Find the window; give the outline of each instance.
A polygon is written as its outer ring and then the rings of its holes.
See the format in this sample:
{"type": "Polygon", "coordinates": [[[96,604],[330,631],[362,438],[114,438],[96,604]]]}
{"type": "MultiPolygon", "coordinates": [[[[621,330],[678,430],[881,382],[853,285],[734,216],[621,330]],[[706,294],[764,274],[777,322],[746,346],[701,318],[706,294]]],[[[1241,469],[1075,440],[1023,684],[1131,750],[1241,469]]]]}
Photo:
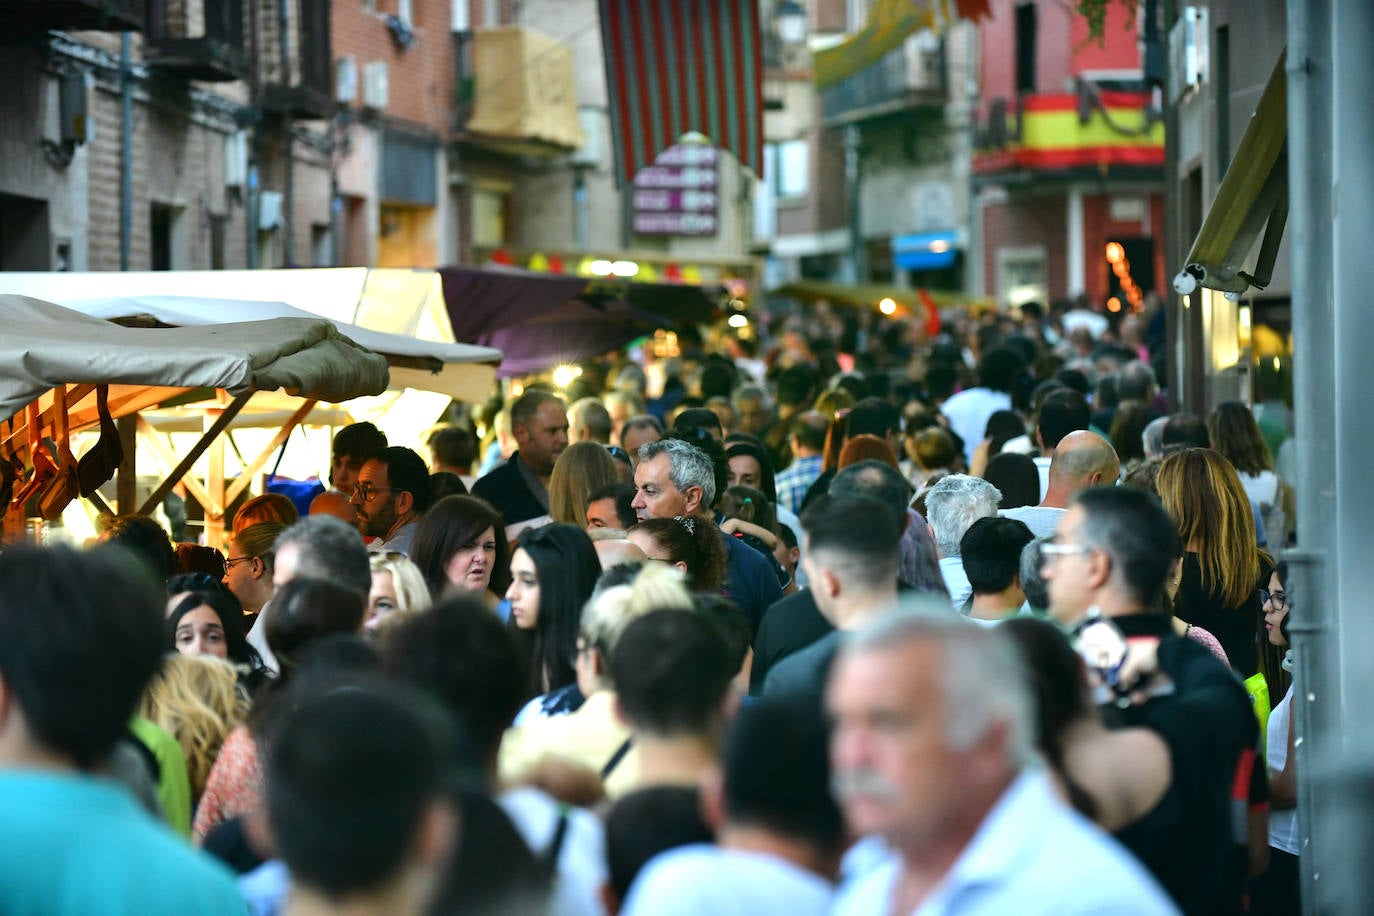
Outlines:
{"type": "Polygon", "coordinates": [[[187,268],[187,248],[185,208],[157,202],[150,204],[150,266],[152,270],[178,270],[187,268]]]}
{"type": "Polygon", "coordinates": [[[1229,167],[1231,154],[1230,121],[1229,42],[1229,26],[1221,26],[1216,29],[1216,49],[1214,74],[1215,84],[1216,126],[1215,130],[1216,142],[1217,183],[1219,184],[1229,167]]]}
{"type": "Polygon", "coordinates": [[[50,270],[50,231],[47,201],[0,193],[0,270],[50,270]]]}
{"type": "Polygon", "coordinates": [[[1032,301],[1044,303],[1048,301],[1047,262],[1046,249],[1042,246],[1020,246],[1016,247],[1002,247],[997,250],[997,288],[999,301],[1009,307],[1016,307],[1032,301]]]}
{"type": "Polygon", "coordinates": [[[226,268],[226,232],[227,216],[211,214],[209,218],[209,267],[213,270],[221,270],[226,268]]]}
{"type": "Polygon", "coordinates": [[[766,157],[767,163],[766,170],[771,171],[771,180],[774,193],[778,199],[792,199],[806,196],[809,188],[809,148],[807,140],[801,139],[769,145],[770,153],[766,157]]]}
{"type": "Polygon", "coordinates": [[[506,243],[506,197],[504,193],[483,189],[474,189],[471,201],[472,229],[472,244],[479,247],[500,247],[506,243]]]}
{"type": "Polygon", "coordinates": [[[1017,5],[1015,17],[1016,67],[1016,88],[1018,93],[1036,93],[1037,8],[1034,1],[1017,5]]]}
{"type": "Polygon", "coordinates": [[[312,263],[313,267],[333,267],[333,251],[332,234],[329,224],[311,224],[311,241],[312,263]]]}

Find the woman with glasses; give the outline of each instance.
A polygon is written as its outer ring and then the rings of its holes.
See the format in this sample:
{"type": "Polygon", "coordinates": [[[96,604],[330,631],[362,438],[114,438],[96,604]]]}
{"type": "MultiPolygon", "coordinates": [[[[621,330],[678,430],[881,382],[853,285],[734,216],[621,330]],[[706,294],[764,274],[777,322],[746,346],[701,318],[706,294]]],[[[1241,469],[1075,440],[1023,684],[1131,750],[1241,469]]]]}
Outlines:
{"type": "Polygon", "coordinates": [[[557,523],[524,532],[511,560],[511,583],[505,595],[511,606],[511,621],[516,629],[531,637],[530,694],[540,697],[540,708],[544,715],[556,715],[577,709],[583,698],[576,688],[576,641],[582,610],[602,571],[591,539],[581,527],[557,523]]]}
{"type": "Polygon", "coordinates": [[[605,486],[619,482],[621,478],[616,466],[617,462],[603,445],[591,441],[572,443],[560,454],[555,462],[548,488],[550,517],[556,522],[584,529],[588,526],[587,511],[591,494],[605,486]]]}
{"type": "Polygon", "coordinates": [[[273,550],[277,538],[287,527],[281,522],[260,522],[242,529],[233,534],[227,543],[226,570],[223,583],[238,600],[247,614],[256,616],[273,596],[273,550]]]}
{"type": "Polygon", "coordinates": [[[1292,705],[1295,692],[1291,687],[1292,653],[1289,640],[1290,603],[1286,593],[1287,566],[1279,562],[1261,593],[1263,601],[1261,668],[1269,684],[1271,702],[1276,701],[1268,721],[1265,740],[1270,809],[1268,831],[1270,862],[1265,872],[1250,883],[1251,912],[1258,914],[1295,914],[1301,912],[1299,896],[1299,835],[1296,806],[1297,800],[1296,745],[1292,705]]]}

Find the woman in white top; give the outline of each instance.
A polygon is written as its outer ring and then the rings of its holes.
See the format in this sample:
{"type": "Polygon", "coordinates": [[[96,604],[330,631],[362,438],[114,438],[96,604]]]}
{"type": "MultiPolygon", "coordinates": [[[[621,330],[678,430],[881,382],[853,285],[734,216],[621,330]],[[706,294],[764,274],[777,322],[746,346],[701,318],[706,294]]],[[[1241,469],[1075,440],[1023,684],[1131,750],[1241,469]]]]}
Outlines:
{"type": "Polygon", "coordinates": [[[1284,506],[1282,482],[1274,470],[1273,460],[1256,421],[1249,408],[1241,402],[1232,401],[1219,404],[1208,417],[1207,426],[1213,448],[1225,457],[1236,469],[1247,497],[1260,509],[1269,550],[1275,554],[1286,547],[1288,527],[1284,506]]]}
{"type": "MultiPolygon", "coordinates": [[[[1295,731],[1292,716],[1293,697],[1298,692],[1290,687],[1273,709],[1268,720],[1266,738],[1266,764],[1270,780],[1270,803],[1269,826],[1270,863],[1267,870],[1252,882],[1250,892],[1251,914],[1296,914],[1300,912],[1299,882],[1299,834],[1297,814],[1297,763],[1295,757],[1295,731]]],[[[1287,624],[1290,607],[1285,589],[1286,564],[1280,563],[1270,578],[1267,589],[1262,590],[1265,627],[1270,645],[1286,649],[1289,645],[1287,624]]],[[[1284,669],[1291,669],[1291,648],[1283,661],[1284,669]]]]}

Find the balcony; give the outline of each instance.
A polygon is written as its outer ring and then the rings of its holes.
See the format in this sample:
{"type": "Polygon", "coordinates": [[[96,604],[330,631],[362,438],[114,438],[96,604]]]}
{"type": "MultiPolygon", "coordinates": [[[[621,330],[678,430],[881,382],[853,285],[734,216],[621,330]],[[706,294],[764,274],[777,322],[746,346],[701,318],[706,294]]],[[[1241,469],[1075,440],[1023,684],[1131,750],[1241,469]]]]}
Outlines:
{"type": "Polygon", "coordinates": [[[555,156],[568,154],[582,146],[586,140],[578,110],[571,48],[530,30],[511,26],[476,31],[470,44],[459,44],[458,83],[456,89],[457,124],[462,142],[513,155],[555,156]]]}
{"type": "Polygon", "coordinates": [[[85,30],[118,32],[143,30],[145,24],[146,0],[0,0],[0,20],[4,20],[6,33],[20,33],[41,32],[51,29],[76,31],[85,30]]]}
{"type": "Polygon", "coordinates": [[[330,0],[288,0],[280,6],[281,14],[259,21],[262,87],[259,104],[265,111],[300,120],[316,120],[329,118],[334,111],[330,24],[330,0]]]}
{"type": "Polygon", "coordinates": [[[825,126],[832,127],[850,124],[914,108],[942,105],[946,99],[944,43],[931,48],[928,36],[918,35],[909,39],[899,48],[887,54],[871,66],[852,75],[821,92],[822,109],[825,126]]]}
{"type": "Polygon", "coordinates": [[[186,79],[209,81],[232,81],[246,79],[250,72],[250,62],[245,43],[244,0],[148,0],[148,27],[144,47],[144,57],[149,66],[160,72],[186,79]]]}

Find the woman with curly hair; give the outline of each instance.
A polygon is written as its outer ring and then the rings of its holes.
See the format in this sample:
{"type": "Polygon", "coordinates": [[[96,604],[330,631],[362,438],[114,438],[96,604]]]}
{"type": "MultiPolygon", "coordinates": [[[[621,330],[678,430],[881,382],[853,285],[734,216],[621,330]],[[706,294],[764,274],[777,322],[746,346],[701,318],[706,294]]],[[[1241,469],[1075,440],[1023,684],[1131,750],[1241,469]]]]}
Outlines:
{"type": "Polygon", "coordinates": [[[163,664],[146,688],[136,714],[154,723],[176,739],[185,756],[192,794],[192,806],[199,802],[212,767],[228,734],[243,722],[249,709],[249,699],[238,684],[235,666],[224,660],[209,656],[174,653],[164,657],[163,664]]]}
{"type": "Polygon", "coordinates": [[[1257,622],[1262,613],[1258,589],[1268,581],[1270,571],[1258,547],[1251,506],[1234,467],[1219,453],[1210,449],[1186,448],[1168,455],[1160,466],[1156,486],[1164,507],[1176,524],[1185,549],[1182,577],[1175,601],[1175,614],[1188,623],[1205,628],[1218,638],[1235,671],[1244,679],[1258,671],[1257,622]]]}
{"type": "Polygon", "coordinates": [[[647,558],[678,567],[686,574],[691,592],[719,592],[726,577],[728,558],[719,530],[708,521],[688,516],[678,516],[673,518],[649,519],[642,522],[628,533],[627,538],[643,550],[647,558]]]}

